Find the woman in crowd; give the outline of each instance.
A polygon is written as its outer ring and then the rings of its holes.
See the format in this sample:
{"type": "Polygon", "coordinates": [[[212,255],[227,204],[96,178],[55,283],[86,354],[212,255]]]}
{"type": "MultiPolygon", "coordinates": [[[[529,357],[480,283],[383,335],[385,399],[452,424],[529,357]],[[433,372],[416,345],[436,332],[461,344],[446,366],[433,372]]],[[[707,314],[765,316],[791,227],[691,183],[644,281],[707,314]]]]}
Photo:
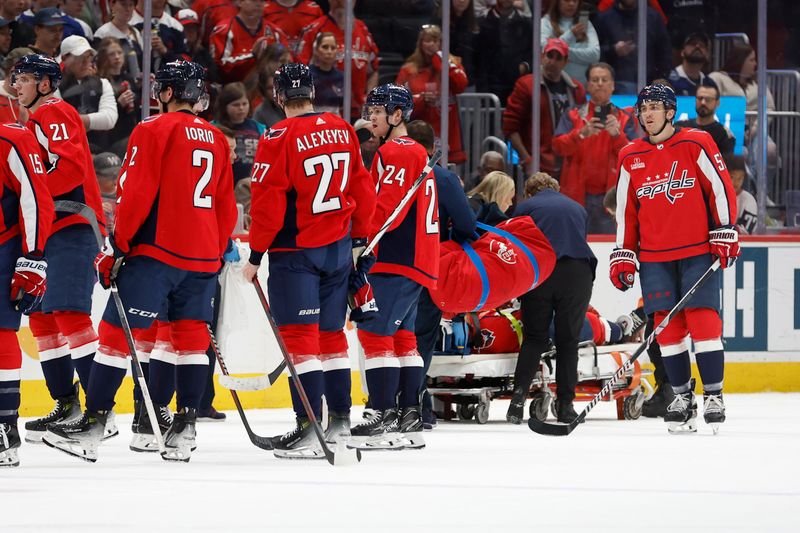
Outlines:
{"type": "MultiPolygon", "coordinates": [[[[431,124],[437,137],[441,136],[440,125],[440,84],[443,61],[441,55],[441,29],[434,25],[424,25],[419,33],[416,48],[401,69],[397,77],[396,83],[407,87],[414,97],[414,109],[411,119],[422,120],[431,124]]],[[[468,79],[460,63],[460,58],[451,55],[446,64],[448,69],[449,87],[448,162],[457,164],[467,160],[462,147],[459,115],[455,96],[463,92],[468,84],[468,79]]]]}
{"type": "Polygon", "coordinates": [[[123,158],[126,150],[128,139],[140,116],[141,93],[135,82],[134,78],[125,70],[125,59],[123,49],[118,40],[108,36],[100,41],[96,61],[97,74],[102,78],[108,80],[112,87],[117,104],[118,118],[114,128],[109,132],[93,139],[95,145],[102,151],[109,151],[123,158]]]}
{"type": "Polygon", "coordinates": [[[559,38],[565,41],[569,46],[568,61],[564,69],[573,79],[585,84],[586,80],[586,70],[588,66],[600,60],[600,49],[598,37],[594,27],[588,19],[588,12],[586,12],[587,18],[581,19],[579,12],[580,0],[555,0],[551,3],[547,14],[541,18],[541,44],[543,48],[549,38],[559,38]]]}
{"type": "Polygon", "coordinates": [[[111,20],[98,28],[94,35],[94,44],[96,48],[102,40],[109,37],[118,40],[123,52],[125,69],[140,85],[143,40],[140,32],[129,23],[134,12],[135,4],[134,0],[111,0],[111,20]]]}
{"type": "Polygon", "coordinates": [[[344,74],[336,68],[337,41],[335,35],[331,32],[320,32],[314,40],[314,49],[312,62],[310,67],[314,80],[314,87],[315,91],[314,106],[315,110],[321,112],[326,111],[341,115],[343,102],[344,84],[344,74]]]}
{"type": "Polygon", "coordinates": [[[217,107],[215,124],[219,124],[228,128],[236,133],[236,160],[233,165],[235,182],[250,177],[251,172],[259,139],[266,129],[264,125],[250,118],[250,105],[244,84],[240,82],[234,82],[224,86],[217,98],[217,107]]]}
{"type": "Polygon", "coordinates": [[[503,171],[493,171],[488,174],[477,186],[468,192],[468,203],[475,214],[478,222],[493,226],[508,219],[506,213],[513,203],[515,192],[515,185],[513,179],[503,171]]]}

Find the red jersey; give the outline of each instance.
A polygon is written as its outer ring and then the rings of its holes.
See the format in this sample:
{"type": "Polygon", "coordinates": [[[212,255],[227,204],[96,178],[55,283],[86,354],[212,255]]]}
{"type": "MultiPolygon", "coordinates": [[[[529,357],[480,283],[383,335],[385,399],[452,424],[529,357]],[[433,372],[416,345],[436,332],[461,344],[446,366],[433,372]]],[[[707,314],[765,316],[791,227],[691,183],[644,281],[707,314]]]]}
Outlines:
{"type": "Polygon", "coordinates": [[[263,254],[266,250],[281,251],[321,247],[344,238],[349,233],[356,238],[367,237],[376,199],[373,184],[361,158],[359,142],[352,126],[336,115],[327,112],[308,114],[283,120],[266,132],[260,141],[253,166],[250,241],[253,254],[263,254]]]}
{"type": "Polygon", "coordinates": [[[224,82],[232,82],[244,80],[255,66],[255,58],[253,54],[253,48],[257,40],[263,37],[268,45],[277,42],[288,48],[288,41],[282,30],[273,24],[262,19],[257,29],[251,32],[237,15],[224,21],[215,27],[211,35],[209,48],[210,53],[220,70],[221,76],[224,82]]]}
{"type": "MultiPolygon", "coordinates": [[[[105,220],[99,188],[88,143],[86,131],[77,110],[71,105],[58,98],[50,97],[31,115],[27,125],[35,135],[38,141],[44,162],[48,167],[46,181],[49,190],[54,200],[68,200],[80,202],[89,206],[95,213],[101,232],[106,235],[105,220]]],[[[83,218],[76,214],[56,213],[56,218],[52,228],[52,234],[73,224],[88,224],[83,218]]]]}
{"type": "Polygon", "coordinates": [[[317,19],[325,15],[319,5],[311,0],[300,0],[296,5],[289,7],[283,6],[274,0],[269,0],[264,9],[264,18],[284,31],[288,38],[292,53],[296,53],[303,30],[307,26],[317,19]]]}
{"type": "MultiPolygon", "coordinates": [[[[365,103],[367,91],[367,79],[371,73],[377,72],[379,66],[378,49],[365,23],[356,18],[353,25],[352,46],[352,85],[351,112],[354,117],[360,116],[363,104],[365,103]]],[[[298,62],[308,64],[313,56],[313,44],[317,34],[324,32],[333,32],[337,42],[337,68],[344,72],[344,33],[330,16],[326,15],[316,20],[304,29],[296,55],[298,62]]]]}
{"type": "Polygon", "coordinates": [[[232,0],[196,0],[192,3],[191,7],[196,13],[200,22],[200,33],[203,44],[208,45],[210,34],[216,26],[233,17],[238,13],[238,9],[232,0]]]}
{"type": "Polygon", "coordinates": [[[716,144],[708,133],[695,129],[678,129],[675,134],[662,144],[654,145],[646,139],[635,140],[622,149],[619,156],[619,172],[617,184],[617,246],[638,251],[640,261],[647,262],[670,261],[709,253],[708,232],[719,227],[734,224],[736,220],[736,197],[729,174],[716,144]]]}
{"type": "Polygon", "coordinates": [[[127,256],[145,255],[182,270],[201,272],[215,272],[221,267],[221,259],[236,222],[237,210],[233,193],[232,167],[228,142],[219,130],[201,118],[188,112],[178,111],[150,117],[135,127],[131,135],[120,175],[115,226],[115,243],[127,256]]]}
{"type": "MultiPolygon", "coordinates": [[[[436,287],[439,268],[439,220],[436,185],[434,176],[431,171],[414,196],[384,235],[375,250],[377,262],[370,272],[402,275],[428,288],[436,287]]],[[[427,162],[427,153],[424,147],[408,137],[399,137],[386,142],[377,152],[372,164],[371,173],[378,192],[377,204],[370,234],[370,240],[374,237],[422,172],[427,162]]]]}
{"type": "Polygon", "coordinates": [[[16,124],[0,124],[0,159],[3,163],[0,168],[0,245],[18,235],[22,235],[22,254],[43,255],[46,241],[49,236],[54,215],[54,206],[45,182],[45,168],[39,152],[40,148],[34,136],[23,126],[16,124]]]}

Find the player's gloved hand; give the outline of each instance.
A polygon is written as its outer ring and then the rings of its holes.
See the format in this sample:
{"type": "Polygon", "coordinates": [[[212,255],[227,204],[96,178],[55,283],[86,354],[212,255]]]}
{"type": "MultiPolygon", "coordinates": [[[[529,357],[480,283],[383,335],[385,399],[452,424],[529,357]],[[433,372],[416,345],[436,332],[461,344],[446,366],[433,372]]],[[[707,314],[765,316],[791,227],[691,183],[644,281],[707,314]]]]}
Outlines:
{"type": "Polygon", "coordinates": [[[230,263],[238,263],[241,259],[238,247],[236,243],[231,239],[228,240],[228,245],[223,255],[223,261],[230,263]]]}
{"type": "Polygon", "coordinates": [[[378,309],[371,286],[368,280],[367,274],[374,264],[376,260],[375,256],[371,254],[365,257],[360,258],[349,276],[349,297],[348,299],[351,310],[350,317],[351,322],[362,322],[372,319],[377,314],[378,309]]]}
{"type": "Polygon", "coordinates": [[[726,226],[709,231],[709,237],[710,253],[720,259],[720,266],[724,269],[734,264],[736,259],[740,254],[740,249],[738,239],[738,233],[733,226],[726,226]]]}
{"type": "Polygon", "coordinates": [[[354,265],[357,263],[361,255],[366,248],[367,244],[367,238],[352,238],[352,249],[353,261],[354,265]]]}
{"type": "Polygon", "coordinates": [[[17,259],[11,282],[10,300],[14,302],[17,311],[27,314],[36,308],[41,301],[46,290],[46,273],[47,263],[44,258],[29,256],[24,256],[17,259]]]}
{"type": "Polygon", "coordinates": [[[618,290],[625,291],[633,287],[637,268],[636,254],[632,250],[624,249],[615,249],[610,256],[610,279],[612,283],[618,290]]]}
{"type": "Polygon", "coordinates": [[[124,260],[125,256],[114,244],[112,238],[107,237],[103,247],[94,260],[94,265],[98,275],[98,279],[102,287],[106,289],[110,288],[112,282],[116,280],[120,268],[124,260]]]}

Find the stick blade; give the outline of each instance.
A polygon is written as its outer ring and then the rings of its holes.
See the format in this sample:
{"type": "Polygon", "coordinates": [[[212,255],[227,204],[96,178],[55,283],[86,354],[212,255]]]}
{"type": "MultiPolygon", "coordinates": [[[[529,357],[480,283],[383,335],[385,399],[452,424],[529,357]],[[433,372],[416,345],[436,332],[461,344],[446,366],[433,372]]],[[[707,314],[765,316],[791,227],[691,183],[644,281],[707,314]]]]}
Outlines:
{"type": "Polygon", "coordinates": [[[338,442],[334,451],[328,459],[331,464],[335,466],[348,466],[356,464],[360,462],[362,457],[359,450],[349,448],[342,442],[338,442]]]}
{"type": "Polygon", "coordinates": [[[544,435],[555,436],[565,436],[570,434],[574,430],[577,425],[576,423],[566,424],[557,424],[547,423],[539,420],[534,417],[530,417],[528,424],[530,429],[536,433],[544,435]]]}
{"type": "Polygon", "coordinates": [[[260,376],[246,377],[237,377],[229,375],[220,375],[218,379],[221,386],[234,391],[254,391],[268,389],[271,385],[271,383],[268,376],[264,375],[260,376]]]}

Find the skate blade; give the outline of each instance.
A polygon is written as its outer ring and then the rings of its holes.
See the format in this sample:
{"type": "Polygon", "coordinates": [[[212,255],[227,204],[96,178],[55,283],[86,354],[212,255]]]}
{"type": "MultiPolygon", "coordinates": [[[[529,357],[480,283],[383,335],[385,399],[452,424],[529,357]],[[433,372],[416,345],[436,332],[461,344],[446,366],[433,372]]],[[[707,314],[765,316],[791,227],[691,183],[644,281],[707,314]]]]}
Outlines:
{"type": "Polygon", "coordinates": [[[48,435],[42,438],[42,442],[48,446],[67,454],[81,459],[85,461],[93,463],[97,461],[97,446],[90,446],[86,448],[76,440],[63,439],[60,437],[51,434],[54,441],[48,440],[48,435]]]}
{"type": "Polygon", "coordinates": [[[380,435],[370,437],[352,437],[346,444],[347,448],[355,449],[365,451],[398,451],[404,449],[404,443],[402,437],[396,433],[380,435]]]}
{"type": "Polygon", "coordinates": [[[693,419],[689,421],[684,423],[670,422],[668,424],[668,432],[673,435],[686,434],[697,433],[697,428],[696,421],[693,419]]]}
{"type": "Polygon", "coordinates": [[[25,442],[32,444],[41,444],[46,431],[40,431],[26,430],[25,438],[25,442]]]}
{"type": "Polygon", "coordinates": [[[711,427],[713,435],[717,435],[719,433],[720,425],[722,424],[718,423],[709,423],[710,428],[711,427]]]}
{"type": "Polygon", "coordinates": [[[102,438],[104,441],[115,437],[119,435],[119,431],[117,427],[115,426],[112,428],[106,427],[104,430],[104,434],[102,438]]]}
{"type": "Polygon", "coordinates": [[[331,446],[336,446],[340,443],[345,443],[352,438],[351,434],[347,433],[341,433],[337,435],[325,435],[325,443],[331,446]]]}
{"type": "Polygon", "coordinates": [[[175,448],[167,447],[165,451],[161,453],[161,457],[166,461],[179,462],[189,462],[191,457],[192,447],[190,446],[180,446],[175,448]]]}
{"type": "Polygon", "coordinates": [[[139,453],[149,453],[158,452],[158,446],[153,434],[133,434],[129,447],[130,450],[139,453]]]}
{"type": "Polygon", "coordinates": [[[13,448],[0,453],[0,467],[19,467],[19,457],[17,448],[13,448]]]}
{"type": "Polygon", "coordinates": [[[325,459],[325,455],[322,449],[318,446],[307,446],[305,447],[285,450],[281,449],[274,449],[273,452],[274,457],[281,459],[301,459],[299,460],[308,459],[325,459]]]}
{"type": "Polygon", "coordinates": [[[423,449],[426,445],[422,432],[413,432],[409,433],[401,434],[402,441],[405,449],[423,449]]]}

